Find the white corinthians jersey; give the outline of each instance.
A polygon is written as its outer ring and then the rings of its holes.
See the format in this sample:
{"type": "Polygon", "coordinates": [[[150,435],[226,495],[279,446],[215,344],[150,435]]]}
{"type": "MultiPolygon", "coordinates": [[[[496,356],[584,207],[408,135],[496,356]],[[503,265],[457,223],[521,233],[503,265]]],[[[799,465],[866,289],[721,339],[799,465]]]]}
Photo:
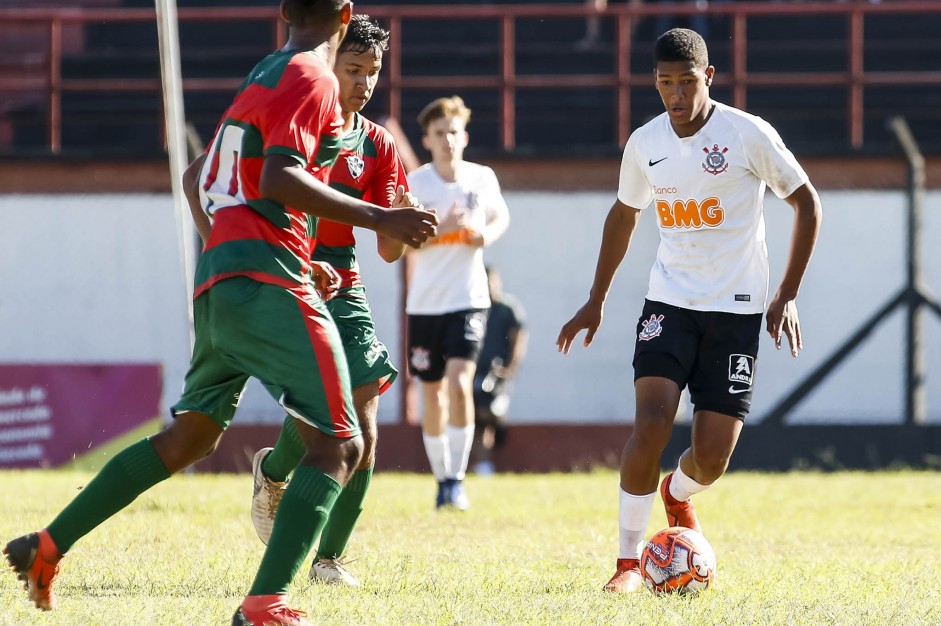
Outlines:
{"type": "MultiPolygon", "coordinates": [[[[466,245],[457,232],[440,236],[435,243],[411,252],[414,263],[406,304],[406,313],[414,315],[439,315],[463,310],[489,308],[491,304],[482,248],[466,245]]],[[[425,207],[436,211],[439,221],[443,221],[455,208],[462,208],[468,212],[468,228],[479,233],[495,215],[509,213],[496,176],[491,168],[466,161],[459,164],[455,182],[445,181],[430,162],[408,175],[410,190],[425,207]]]]}
{"type": "Polygon", "coordinates": [[[779,197],[784,199],[808,181],[807,176],[771,125],[762,119],[717,102],[711,116],[695,136],[678,138],[665,112],[632,133],[623,153],[618,194],[619,202],[640,210],[654,202],[661,239],[655,264],[651,270],[648,299],[694,310],[750,314],[763,312],[767,297],[769,276],[763,207],[766,184],[779,197]]]}

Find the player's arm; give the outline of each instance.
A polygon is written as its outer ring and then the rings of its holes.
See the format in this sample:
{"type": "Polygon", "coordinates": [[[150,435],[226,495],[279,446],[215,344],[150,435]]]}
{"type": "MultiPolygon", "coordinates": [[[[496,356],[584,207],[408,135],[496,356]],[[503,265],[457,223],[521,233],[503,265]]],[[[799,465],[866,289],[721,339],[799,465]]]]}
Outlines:
{"type": "Polygon", "coordinates": [[[202,154],[188,166],[183,175],[182,180],[183,192],[189,206],[195,225],[204,245],[208,240],[211,229],[211,221],[203,209],[200,200],[198,187],[200,174],[206,155],[202,154]]]}
{"type": "Polygon", "coordinates": [[[388,209],[353,198],[333,189],[307,172],[295,158],[279,154],[272,154],[265,157],[260,180],[259,190],[262,196],[304,212],[338,222],[366,228],[414,247],[418,247],[434,234],[437,220],[433,212],[427,211],[419,206],[397,209],[388,209]]]}
{"type": "MultiPolygon", "coordinates": [[[[381,258],[388,263],[392,263],[402,257],[406,250],[406,244],[377,233],[377,250],[381,258]]],[[[417,200],[405,189],[404,185],[399,185],[396,189],[396,193],[391,205],[393,209],[417,204],[417,200]]]]}
{"type": "Polygon", "coordinates": [[[822,217],[822,209],[818,194],[812,184],[807,182],[784,199],[795,210],[795,216],[788,259],[783,278],[769,305],[766,317],[767,330],[775,342],[777,349],[781,348],[782,336],[786,334],[791,350],[792,356],[796,357],[803,347],[796,301],[797,295],[816,242],[822,217]]]}
{"type": "Polygon", "coordinates": [[[640,210],[623,204],[620,200],[616,200],[605,221],[601,246],[589,299],[562,328],[557,340],[557,346],[559,351],[567,355],[577,334],[583,329],[587,330],[584,342],[585,347],[589,346],[602,321],[604,304],[616,271],[627,251],[640,214],[640,210]]]}
{"type": "MultiPolygon", "coordinates": [[[[393,208],[417,203],[408,191],[406,173],[395,149],[394,143],[390,143],[390,151],[381,153],[383,157],[382,162],[385,167],[374,179],[375,183],[378,187],[377,193],[385,198],[393,208]]],[[[381,258],[388,263],[394,262],[403,256],[406,250],[405,244],[377,233],[377,251],[381,258]]]]}
{"type": "Polygon", "coordinates": [[[499,210],[495,211],[490,215],[486,225],[480,235],[480,246],[485,247],[497,240],[505,234],[510,224],[510,216],[505,204],[501,202],[502,206],[499,210]]]}
{"type": "Polygon", "coordinates": [[[377,234],[377,250],[380,257],[388,263],[393,263],[402,257],[407,248],[405,244],[379,234],[377,234]]]}
{"type": "Polygon", "coordinates": [[[489,176],[483,195],[487,199],[487,223],[479,233],[472,231],[468,234],[470,238],[469,244],[474,246],[485,247],[491,244],[504,235],[510,224],[510,216],[508,208],[502,194],[499,183],[494,173],[488,170],[489,176]]]}

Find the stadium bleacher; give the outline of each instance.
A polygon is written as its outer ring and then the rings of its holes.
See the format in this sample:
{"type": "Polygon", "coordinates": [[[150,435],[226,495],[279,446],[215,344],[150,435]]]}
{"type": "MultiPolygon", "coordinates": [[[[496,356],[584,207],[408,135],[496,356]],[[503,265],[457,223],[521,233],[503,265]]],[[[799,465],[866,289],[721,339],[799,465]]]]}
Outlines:
{"type": "MultiPolygon", "coordinates": [[[[619,150],[615,125],[616,90],[612,87],[554,89],[521,87],[516,90],[516,154],[611,156],[619,150]]],[[[157,89],[118,92],[68,91],[62,97],[62,153],[153,156],[162,152],[161,97],[157,89]]],[[[749,17],[747,69],[751,72],[831,72],[848,70],[848,20],[842,15],[749,17]]],[[[833,157],[852,152],[847,121],[848,96],[844,86],[779,87],[771,85],[747,88],[747,109],[773,121],[795,152],[833,157]]],[[[501,67],[498,20],[427,19],[403,22],[401,46],[403,76],[499,75],[501,67]]],[[[159,78],[156,28],[146,21],[85,24],[63,52],[62,79],[159,78]]],[[[520,18],[516,24],[516,72],[520,75],[609,74],[615,71],[613,20],[605,20],[598,44],[585,50],[575,46],[586,30],[581,18],[520,18]]],[[[241,78],[272,46],[271,24],[248,20],[217,25],[210,22],[184,22],[179,26],[184,78],[241,78]]],[[[868,15],[865,24],[865,68],[886,72],[941,69],[941,44],[935,35],[941,24],[941,14],[868,15]]],[[[865,88],[864,154],[879,154],[896,148],[883,123],[891,115],[904,114],[917,129],[925,153],[941,154],[941,125],[927,123],[941,110],[941,88],[929,86],[869,86],[865,88]]],[[[47,103],[40,88],[5,99],[0,115],[0,153],[41,154],[47,151],[47,103]]],[[[474,156],[500,155],[500,96],[495,87],[458,90],[473,109],[474,156]]],[[[188,91],[185,95],[186,114],[203,137],[210,135],[221,111],[231,99],[231,91],[188,91]]],[[[0,66],[0,76],[41,72],[46,44],[43,36],[9,40],[11,49],[0,66]]],[[[720,74],[731,71],[731,18],[718,14],[708,19],[710,51],[720,74]]],[[[632,41],[631,72],[638,76],[646,75],[657,20],[652,17],[635,25],[632,41]]],[[[419,140],[414,116],[428,100],[456,89],[410,89],[402,92],[402,125],[412,142],[419,140]]],[[[635,127],[661,110],[655,91],[639,88],[631,92],[631,121],[635,127]]],[[[179,8],[256,6],[260,3],[225,0],[178,0],[179,8]]],[[[153,7],[153,0],[82,0],[69,6],[153,7]]],[[[374,117],[382,116],[387,99],[382,84],[369,108],[374,117]]],[[[729,85],[716,85],[713,97],[731,103],[729,85]]],[[[377,0],[370,5],[393,5],[392,0],[377,0]]],[[[43,0],[40,6],[57,6],[53,0],[43,0]]],[[[425,0],[409,4],[441,4],[425,0]]]]}

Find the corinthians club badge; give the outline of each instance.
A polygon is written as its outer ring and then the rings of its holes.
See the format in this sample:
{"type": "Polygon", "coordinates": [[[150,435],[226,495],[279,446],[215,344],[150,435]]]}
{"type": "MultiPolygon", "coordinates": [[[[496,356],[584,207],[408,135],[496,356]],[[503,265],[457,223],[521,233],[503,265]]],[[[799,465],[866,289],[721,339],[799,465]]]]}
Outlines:
{"type": "Polygon", "coordinates": [[[720,150],[718,144],[714,144],[711,150],[705,146],[703,150],[707,155],[702,165],[705,172],[715,175],[721,174],[727,170],[729,165],[724,155],[728,150],[728,147],[724,147],[720,150]]]}

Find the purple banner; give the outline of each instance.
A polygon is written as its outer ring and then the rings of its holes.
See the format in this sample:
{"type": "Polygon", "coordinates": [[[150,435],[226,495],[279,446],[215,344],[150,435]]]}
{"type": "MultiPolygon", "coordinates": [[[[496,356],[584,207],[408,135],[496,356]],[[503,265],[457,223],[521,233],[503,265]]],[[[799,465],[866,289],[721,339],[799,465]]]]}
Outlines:
{"type": "Polygon", "coordinates": [[[159,415],[162,380],[160,364],[116,364],[94,365],[68,364],[0,364],[0,468],[53,467],[65,463],[159,415]]]}

